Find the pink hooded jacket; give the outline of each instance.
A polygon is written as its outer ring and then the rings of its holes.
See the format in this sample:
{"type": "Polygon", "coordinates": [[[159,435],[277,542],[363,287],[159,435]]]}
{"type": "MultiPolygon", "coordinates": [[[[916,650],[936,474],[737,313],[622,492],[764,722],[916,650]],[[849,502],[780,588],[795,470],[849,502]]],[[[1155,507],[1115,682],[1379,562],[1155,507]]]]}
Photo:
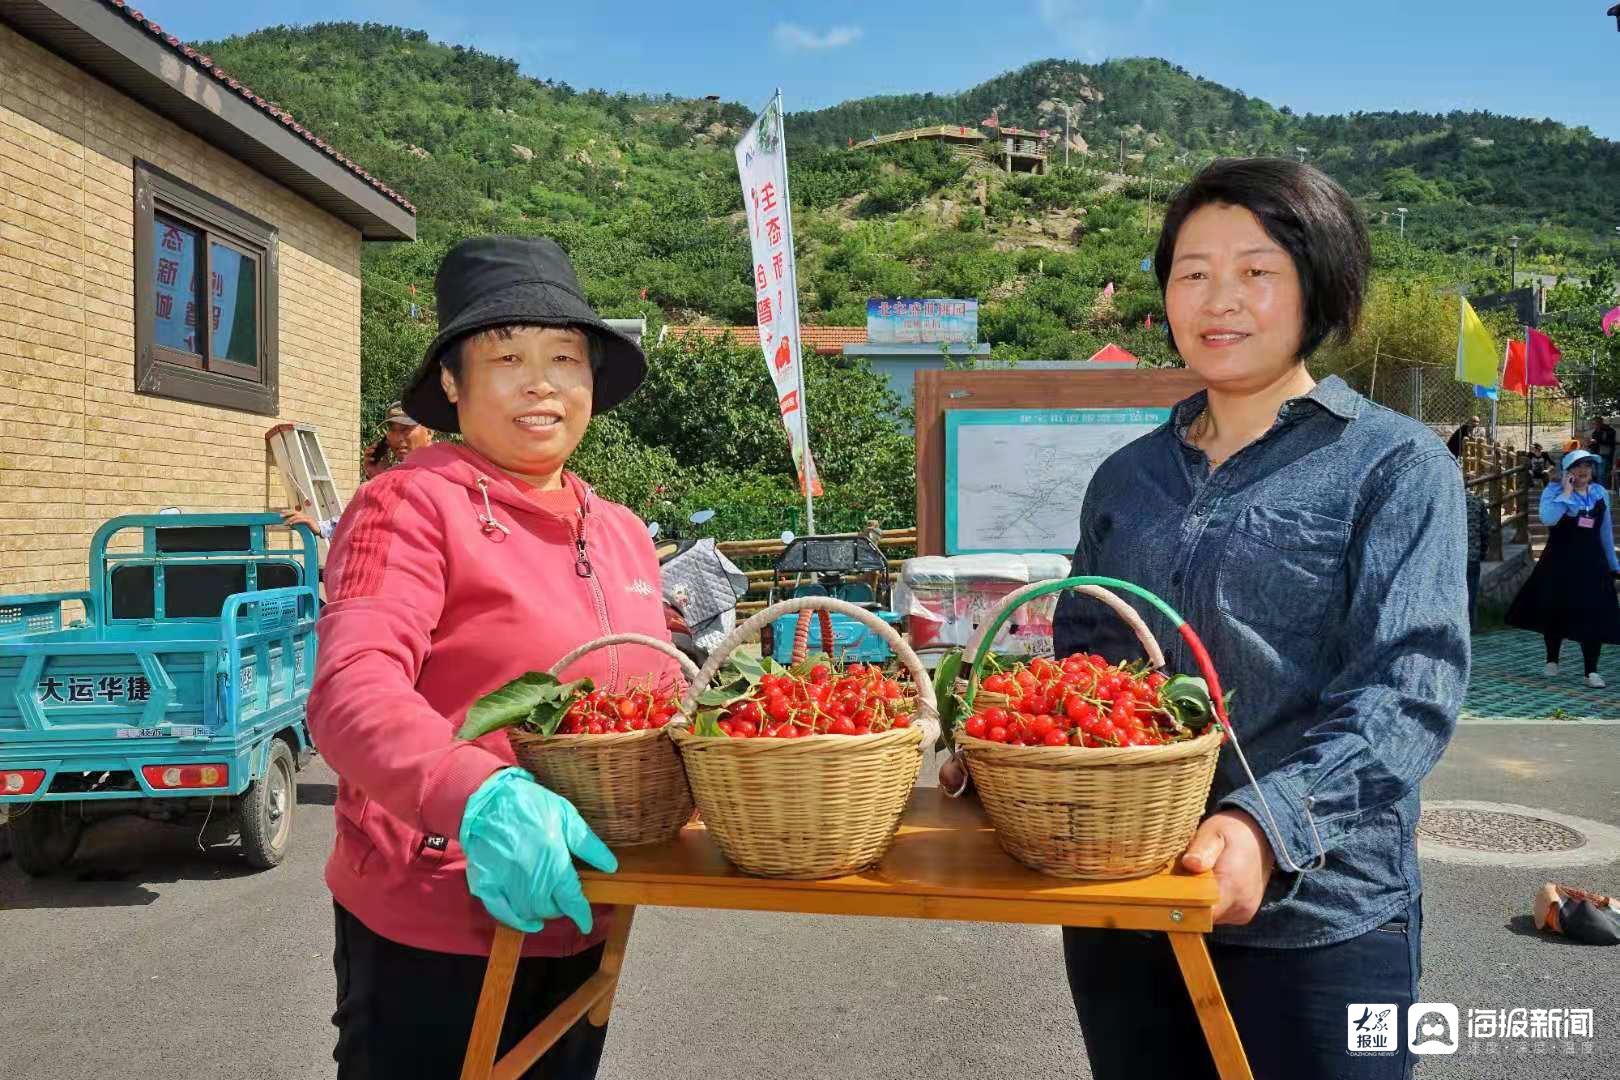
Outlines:
{"type": "MultiPolygon", "coordinates": [[[[564,518],[537,505],[534,489],[462,445],[427,447],[363,486],[344,514],[333,540],[326,575],[329,601],[320,616],[318,663],[307,716],[317,748],[339,775],[335,844],[325,875],[335,900],[379,935],[401,944],[441,952],[487,956],[495,924],[468,888],[459,834],[465,802],[491,774],[516,762],[504,731],[468,743],[453,737],[474,700],[527,671],[544,670],[582,642],[611,633],[636,632],[667,640],[656,555],[643,523],[625,507],[595,499],[584,483],[570,477],[580,496],[578,513],[564,518]]],[[[601,687],[620,690],[633,680],[677,678],[674,662],[645,648],[615,647],[591,654],[569,670],[569,677],[590,676],[601,687]]],[[[524,955],[569,956],[601,939],[605,921],[599,908],[595,931],[588,940],[566,919],[554,920],[526,939],[524,955]]]]}

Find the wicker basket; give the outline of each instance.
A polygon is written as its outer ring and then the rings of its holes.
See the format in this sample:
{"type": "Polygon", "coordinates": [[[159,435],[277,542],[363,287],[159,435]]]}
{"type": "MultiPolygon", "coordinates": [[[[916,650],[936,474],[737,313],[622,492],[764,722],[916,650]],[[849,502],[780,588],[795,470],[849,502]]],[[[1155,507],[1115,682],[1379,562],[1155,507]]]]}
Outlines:
{"type": "Polygon", "coordinates": [[[932,746],[939,731],[931,681],[914,652],[884,621],[854,605],[829,597],[803,597],[772,605],[746,621],[714,651],[683,702],[683,711],[692,716],[698,700],[730,653],[778,617],[810,610],[823,610],[855,617],[883,638],[908,670],[918,690],[917,711],[909,727],[863,736],[814,735],[792,740],[700,737],[684,727],[671,729],[671,738],[681,753],[703,821],[728,859],[746,874],[789,879],[819,879],[857,872],[879,861],[889,847],[916,782],[925,748],[932,746]]]}
{"type": "MultiPolygon", "coordinates": [[[[694,805],[682,763],[670,739],[670,729],[685,721],[679,716],[664,728],[622,733],[544,736],[514,728],[508,733],[518,762],[546,787],[568,799],[608,847],[626,847],[668,841],[690,820],[694,805]]],[[[620,634],[589,642],[564,657],[551,670],[557,676],[588,653],[611,646],[630,644],[651,648],[677,659],[690,684],[698,675],[695,665],[669,643],[639,634],[620,634]]]]}
{"type": "MultiPolygon", "coordinates": [[[[1203,817],[1223,736],[1222,730],[1214,728],[1192,741],[1163,746],[1104,748],[1010,746],[957,733],[956,740],[1003,848],[1022,864],[1054,876],[1087,879],[1120,879],[1152,874],[1184,851],[1203,817]]],[[[974,703],[987,648],[1004,617],[1035,596],[1071,588],[1101,600],[1133,628],[1154,668],[1164,666],[1162,650],[1135,609],[1091,578],[1033,584],[1008,596],[994,618],[986,621],[976,643],[979,649],[969,687],[969,705],[974,703]]],[[[1211,688],[1218,701],[1220,685],[1211,678],[1211,688]]]]}

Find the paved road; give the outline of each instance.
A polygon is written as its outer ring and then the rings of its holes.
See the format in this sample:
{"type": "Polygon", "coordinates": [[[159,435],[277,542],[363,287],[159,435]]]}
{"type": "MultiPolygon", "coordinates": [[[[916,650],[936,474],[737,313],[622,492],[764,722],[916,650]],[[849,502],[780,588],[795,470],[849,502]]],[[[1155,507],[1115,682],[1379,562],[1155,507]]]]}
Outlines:
{"type": "MultiPolygon", "coordinates": [[[[230,847],[202,845],[191,830],[132,821],[104,823],[92,830],[70,875],[39,883],[0,863],[0,1056],[6,1075],[41,1080],[262,1077],[289,1080],[331,1076],[331,917],[319,873],[332,833],[333,775],[318,761],[301,775],[297,847],[287,864],[269,873],[247,873],[230,847]]],[[[1054,1080],[1089,1076],[1059,965],[1057,932],[1042,928],[644,910],[638,916],[602,1074],[608,1080],[645,1080],[690,1074],[701,1063],[705,1080],[808,1080],[956,1076],[1001,1080],[1054,1080]]],[[[1584,949],[1541,938],[1526,926],[1528,896],[1547,877],[1620,887],[1620,862],[1568,872],[1466,867],[1427,863],[1426,996],[1467,1007],[1595,1007],[1597,1033],[1592,1056],[1514,1055],[1430,1059],[1418,1071],[1419,1078],[1581,1080],[1613,1076],[1620,1051],[1620,949],[1584,949]]],[[[1479,799],[1534,805],[1620,825],[1620,726],[1466,726],[1424,793],[1430,799],[1479,799]]]]}

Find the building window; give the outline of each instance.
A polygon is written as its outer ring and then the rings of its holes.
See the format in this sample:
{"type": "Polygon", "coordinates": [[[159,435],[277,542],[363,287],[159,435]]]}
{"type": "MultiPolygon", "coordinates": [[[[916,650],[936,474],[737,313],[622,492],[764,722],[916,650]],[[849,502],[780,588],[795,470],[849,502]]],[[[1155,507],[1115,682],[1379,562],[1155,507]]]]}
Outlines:
{"type": "Polygon", "coordinates": [[[136,390],[140,393],[268,415],[278,414],[277,356],[277,232],[273,227],[143,162],[135,163],[135,222],[136,390]]]}

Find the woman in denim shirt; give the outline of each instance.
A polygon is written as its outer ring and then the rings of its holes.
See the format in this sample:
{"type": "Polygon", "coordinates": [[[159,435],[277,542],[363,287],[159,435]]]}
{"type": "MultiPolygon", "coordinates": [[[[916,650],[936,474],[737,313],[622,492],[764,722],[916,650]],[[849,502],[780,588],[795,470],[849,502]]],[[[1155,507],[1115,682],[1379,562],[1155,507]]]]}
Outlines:
{"type": "MultiPolygon", "coordinates": [[[[1469,667],[1463,489],[1446,445],[1422,425],[1363,399],[1336,376],[1316,384],[1303,363],[1329,336],[1349,337],[1359,313],[1371,259],[1365,226],[1347,194],[1320,171],[1288,160],[1259,159],[1216,162],[1191,181],[1169,205],[1155,260],[1175,348],[1209,388],[1176,406],[1169,424],[1115,453],[1097,472],[1086,493],[1073,572],[1130,579],[1162,595],[1198,628],[1233,696],[1233,722],[1254,770],[1251,778],[1229,747],[1221,754],[1207,816],[1182,860],[1190,871],[1212,870],[1221,891],[1210,951],[1257,1077],[1405,1077],[1410,1071],[1405,1024],[1419,976],[1420,884],[1414,837],[1419,815],[1418,787],[1452,737],[1469,667]],[[1400,1005],[1385,1032],[1369,1012],[1365,1056],[1348,1052],[1347,1006],[1362,1002],[1400,1005]]],[[[1214,1076],[1213,1067],[1163,934],[1067,929],[1064,941],[1070,983],[1094,1074],[1098,1079],[1214,1076]]],[[[1071,595],[1060,605],[1055,632],[1058,657],[1086,650],[1120,661],[1142,656],[1131,634],[1095,600],[1071,595]]],[[[1177,634],[1164,634],[1172,668],[1196,670],[1177,634]]]]}

